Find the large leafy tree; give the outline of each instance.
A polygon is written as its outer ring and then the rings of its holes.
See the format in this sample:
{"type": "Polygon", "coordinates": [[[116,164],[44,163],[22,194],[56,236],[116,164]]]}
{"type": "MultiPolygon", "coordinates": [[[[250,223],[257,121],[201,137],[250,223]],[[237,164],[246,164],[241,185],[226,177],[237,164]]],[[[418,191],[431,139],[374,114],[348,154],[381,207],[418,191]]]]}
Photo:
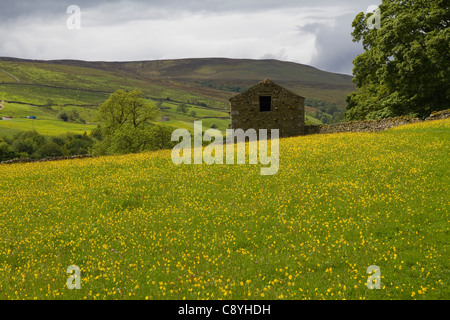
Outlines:
{"type": "Polygon", "coordinates": [[[353,41],[362,42],[365,52],[356,57],[354,61],[354,79],[358,90],[347,97],[347,116],[348,120],[371,119],[402,115],[415,115],[421,117],[429,115],[432,111],[448,109],[450,102],[450,0],[384,0],[379,8],[381,13],[380,28],[372,28],[369,22],[374,22],[373,13],[359,13],[353,21],[353,41]]]}
{"type": "Polygon", "coordinates": [[[140,128],[151,123],[158,114],[159,110],[156,106],[145,101],[141,91],[137,90],[128,91],[122,90],[117,90],[99,107],[99,117],[103,127],[112,130],[120,128],[124,125],[127,124],[131,126],[135,129],[140,128]]]}
{"type": "Polygon", "coordinates": [[[147,150],[155,150],[173,147],[174,143],[171,140],[171,134],[173,130],[167,127],[152,124],[159,113],[159,109],[155,105],[147,103],[144,99],[141,92],[136,90],[130,91],[118,90],[109,97],[99,108],[99,118],[101,121],[99,128],[94,132],[94,136],[99,140],[92,149],[92,153],[96,155],[113,154],[135,153],[147,150]]]}

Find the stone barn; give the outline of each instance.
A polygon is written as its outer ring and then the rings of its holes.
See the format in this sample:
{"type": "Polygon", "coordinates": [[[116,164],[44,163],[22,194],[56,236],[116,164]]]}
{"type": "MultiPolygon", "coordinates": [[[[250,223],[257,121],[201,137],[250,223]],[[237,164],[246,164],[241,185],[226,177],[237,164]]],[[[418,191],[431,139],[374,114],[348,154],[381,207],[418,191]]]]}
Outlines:
{"type": "Polygon", "coordinates": [[[231,128],[244,130],[253,129],[257,130],[262,129],[267,129],[270,134],[270,129],[280,129],[280,137],[287,137],[303,135],[305,131],[305,109],[304,102],[305,98],[293,93],[279,85],[265,78],[265,80],[254,86],[242,93],[231,98],[230,103],[231,128]]]}

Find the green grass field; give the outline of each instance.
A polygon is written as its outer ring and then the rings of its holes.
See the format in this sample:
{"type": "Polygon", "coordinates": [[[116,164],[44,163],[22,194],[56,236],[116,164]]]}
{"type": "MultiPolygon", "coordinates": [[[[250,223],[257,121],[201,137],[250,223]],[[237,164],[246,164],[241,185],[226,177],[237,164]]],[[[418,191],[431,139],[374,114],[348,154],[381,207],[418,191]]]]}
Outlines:
{"type": "Polygon", "coordinates": [[[21,132],[20,130],[12,129],[7,126],[5,127],[0,125],[0,138],[4,137],[11,138],[16,134],[20,133],[21,132]]]}
{"type": "Polygon", "coordinates": [[[0,274],[0,299],[305,299],[449,299],[448,210],[450,119],[401,127],[379,133],[347,133],[280,139],[280,167],[277,176],[260,176],[260,165],[173,165],[169,151],[56,162],[0,165],[0,274]],[[66,268],[74,264],[81,268],[81,290],[68,290],[66,268]],[[366,269],[375,264],[381,269],[381,290],[369,290],[366,285],[368,275],[366,269]]]}
{"type": "Polygon", "coordinates": [[[93,129],[97,126],[94,125],[80,124],[65,122],[58,120],[42,120],[20,119],[14,119],[10,120],[0,120],[0,126],[2,130],[6,136],[10,136],[11,132],[24,131],[30,131],[35,130],[39,133],[43,135],[54,136],[58,135],[62,135],[66,133],[77,133],[82,134],[85,132],[89,133],[93,129]]]}
{"type": "Polygon", "coordinates": [[[14,118],[25,118],[29,116],[35,116],[40,119],[49,120],[56,120],[57,112],[56,110],[52,109],[20,104],[10,103],[4,103],[5,108],[0,111],[0,117],[10,116],[14,118]]]}

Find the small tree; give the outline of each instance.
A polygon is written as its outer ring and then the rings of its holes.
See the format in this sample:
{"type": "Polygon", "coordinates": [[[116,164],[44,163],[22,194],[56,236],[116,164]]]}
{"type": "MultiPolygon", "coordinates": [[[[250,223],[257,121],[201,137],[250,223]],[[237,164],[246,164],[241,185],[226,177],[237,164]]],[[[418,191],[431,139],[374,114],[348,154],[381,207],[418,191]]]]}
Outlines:
{"type": "Polygon", "coordinates": [[[188,112],[189,107],[185,104],[180,104],[179,106],[178,104],[177,111],[180,112],[181,112],[185,114],[188,112]]]}
{"type": "Polygon", "coordinates": [[[35,131],[28,131],[26,132],[22,132],[14,136],[14,141],[13,145],[12,145],[16,152],[20,153],[24,153],[32,157],[34,153],[42,146],[46,143],[46,138],[35,131]]]}
{"type": "Polygon", "coordinates": [[[58,118],[65,122],[67,122],[69,118],[66,112],[64,111],[63,111],[58,114],[58,118]]]}
{"type": "Polygon", "coordinates": [[[63,155],[63,154],[60,147],[54,142],[48,142],[36,151],[36,158],[41,159],[49,157],[58,157],[63,155]]]}
{"type": "Polygon", "coordinates": [[[17,158],[19,155],[13,148],[13,147],[8,144],[2,139],[0,139],[0,162],[3,161],[5,161],[17,158]]]}
{"type": "Polygon", "coordinates": [[[167,126],[157,125],[151,127],[148,133],[149,137],[149,141],[146,146],[146,150],[150,150],[169,149],[173,148],[177,143],[171,140],[173,129],[167,126]]]}
{"type": "Polygon", "coordinates": [[[65,144],[61,145],[57,141],[53,140],[53,141],[61,146],[61,150],[64,155],[83,155],[87,154],[89,150],[94,144],[94,140],[85,133],[83,135],[79,134],[75,134],[67,133],[62,139],[65,144]]]}

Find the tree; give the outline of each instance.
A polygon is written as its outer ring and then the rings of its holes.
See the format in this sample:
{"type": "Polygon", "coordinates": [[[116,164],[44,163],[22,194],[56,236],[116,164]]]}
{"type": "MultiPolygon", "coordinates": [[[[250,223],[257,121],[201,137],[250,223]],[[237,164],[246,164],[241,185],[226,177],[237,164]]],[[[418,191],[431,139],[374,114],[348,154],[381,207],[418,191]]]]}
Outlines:
{"type": "Polygon", "coordinates": [[[3,161],[5,161],[17,158],[19,155],[11,146],[2,139],[0,139],[0,162],[3,161]]]}
{"type": "Polygon", "coordinates": [[[13,145],[12,145],[16,152],[26,154],[31,157],[36,157],[35,152],[46,143],[46,138],[35,131],[28,131],[26,132],[22,132],[14,136],[14,141],[13,145]]]}
{"type": "Polygon", "coordinates": [[[178,143],[171,140],[172,134],[174,129],[170,127],[161,125],[155,125],[150,128],[149,132],[149,136],[148,143],[146,147],[146,150],[171,149],[178,143]]]}
{"type": "Polygon", "coordinates": [[[102,123],[102,125],[105,129],[112,130],[118,129],[126,123],[131,124],[135,128],[151,123],[151,121],[155,119],[159,112],[158,108],[153,105],[146,102],[143,97],[142,92],[135,90],[130,91],[116,90],[99,108],[99,119],[102,123]]]}
{"type": "Polygon", "coordinates": [[[49,157],[58,157],[63,155],[60,146],[55,143],[50,141],[45,144],[36,151],[36,158],[41,159],[49,157]]]}
{"type": "Polygon", "coordinates": [[[177,112],[181,112],[185,114],[188,112],[189,107],[185,104],[180,104],[179,106],[178,104],[177,111],[177,112]]]}
{"type": "Polygon", "coordinates": [[[150,142],[150,131],[153,125],[151,121],[155,120],[159,113],[159,109],[155,106],[146,102],[143,97],[141,92],[136,90],[130,91],[118,90],[109,97],[99,108],[99,118],[101,122],[100,127],[96,129],[94,135],[99,141],[93,146],[92,151],[94,155],[115,154],[134,153],[143,151],[147,149],[150,142]]]}
{"type": "Polygon", "coordinates": [[[59,145],[63,154],[68,156],[71,155],[83,155],[88,154],[89,150],[94,144],[94,140],[85,133],[83,135],[77,134],[68,133],[63,137],[59,138],[53,138],[52,141],[59,145]],[[60,140],[62,140],[63,144],[60,143],[60,140]]]}
{"type": "Polygon", "coordinates": [[[365,52],[355,58],[353,71],[354,79],[358,90],[347,97],[347,111],[346,116],[348,120],[371,119],[403,115],[412,115],[424,117],[436,110],[441,110],[449,108],[450,98],[450,52],[449,48],[450,36],[450,13],[448,0],[417,0],[413,1],[397,0],[384,0],[379,8],[381,13],[380,28],[371,28],[367,22],[372,18],[373,13],[365,14],[360,12],[353,21],[353,41],[362,43],[365,52]]]}
{"type": "Polygon", "coordinates": [[[63,111],[58,114],[58,118],[64,121],[65,122],[66,122],[70,119],[69,118],[66,112],[64,111],[63,111]]]}
{"type": "Polygon", "coordinates": [[[145,133],[145,129],[137,128],[133,128],[129,125],[125,125],[115,131],[108,139],[107,154],[120,154],[135,153],[143,151],[145,144],[147,140],[147,136],[145,133]]]}

